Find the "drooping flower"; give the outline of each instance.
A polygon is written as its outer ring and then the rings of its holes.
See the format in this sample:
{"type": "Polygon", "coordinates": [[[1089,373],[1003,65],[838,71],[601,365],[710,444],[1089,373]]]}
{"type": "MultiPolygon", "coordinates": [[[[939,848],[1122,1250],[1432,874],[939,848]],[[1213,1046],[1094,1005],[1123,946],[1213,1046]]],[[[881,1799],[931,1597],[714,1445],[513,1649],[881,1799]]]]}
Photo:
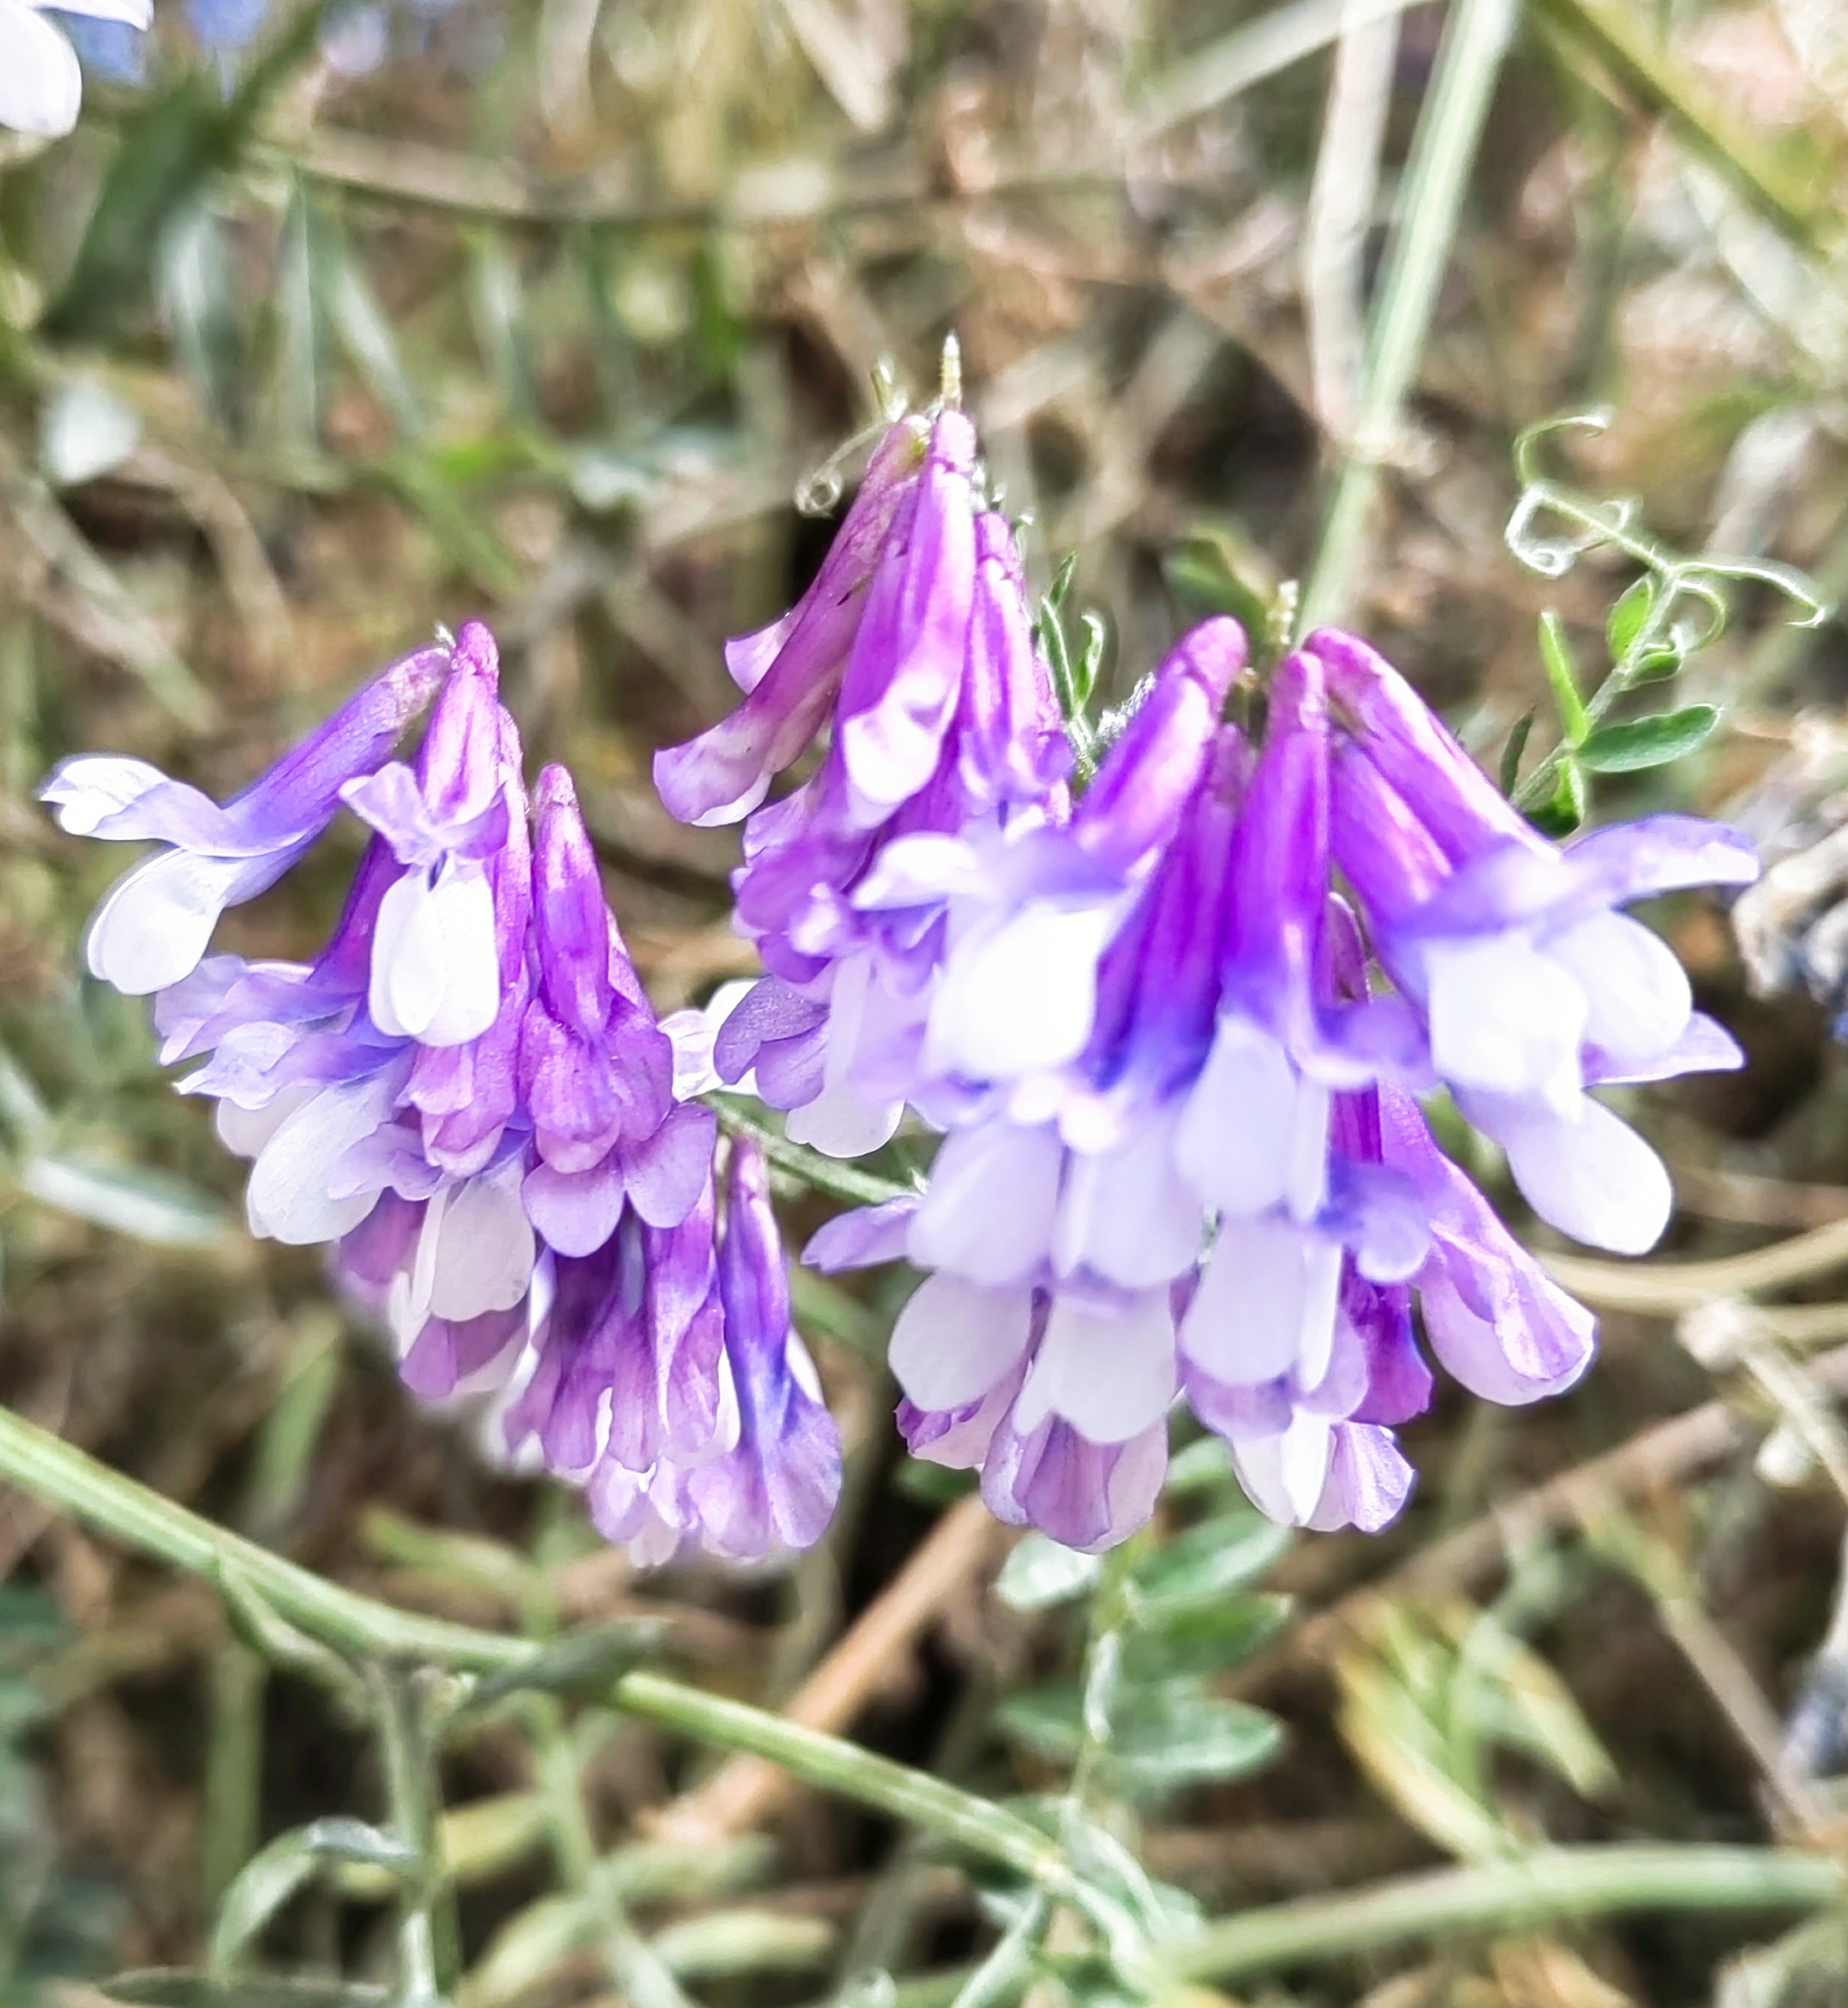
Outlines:
{"type": "MultiPolygon", "coordinates": [[[[1233,659],[1212,632],[1179,647],[1065,829],[1040,833],[1049,856],[1020,875],[1003,926],[1057,902],[1071,881],[1060,856],[1079,846],[1116,869],[1086,969],[1061,978],[1060,1010],[1080,1020],[1010,1074],[1012,1056],[1033,1048],[1040,994],[1030,981],[985,985],[969,1024],[961,1098],[924,1098],[948,1128],[924,1194],[830,1223],[804,1258],[827,1269],[904,1256],[928,1273],[895,1328],[890,1361],[904,1392],[899,1421],[915,1455],[980,1469],[992,1510],[1085,1549],[1119,1541],[1151,1511],[1165,1467],[1167,1411],[1178,1395],[1229,1443],[1249,1492],[1268,1513],[1301,1525],[1379,1527],[1400,1508],[1413,1478],[1393,1432],[1427,1405],[1432,1382],[1415,1334],[1414,1305],[1440,1364],[1485,1398],[1526,1402],[1568,1386],[1590,1359],[1594,1320],[1549,1282],[1431,1137],[1411,1089],[1429,1082],[1427,1039],[1417,1002],[1376,991],[1355,915],[1331,888],[1336,738],[1321,656],[1300,651],[1271,679],[1264,741],[1255,758],[1217,712],[1228,679],[1201,678],[1202,664],[1233,659]]],[[[955,858],[896,841],[868,875],[874,888],[969,879],[982,862],[966,844],[955,858]]],[[[952,934],[934,996],[954,999],[985,938],[976,925],[952,934]]]]}
{"type": "Polygon", "coordinates": [[[1531,831],[1392,668],[1355,637],[1322,630],[1306,646],[1327,664],[1330,689],[1348,730],[1334,767],[1335,858],[1362,899],[1375,952],[1395,983],[1422,1014],[1433,1071],[1473,1124],[1504,1146],[1515,1182],[1542,1219],[1577,1239],[1629,1255],[1646,1251],[1665,1229],[1673,1202],[1667,1177],[1653,1150],[1588,1089],[1741,1064],[1739,1048],[1715,1021],[1694,1010],[1687,975],[1660,936],[1620,909],[1633,900],[1692,886],[1749,884],[1759,869],[1752,845],[1734,831],[1688,816],[1664,815],[1595,830],[1558,847],[1531,831]]]}
{"type": "Polygon", "coordinates": [[[216,1100],[220,1137],[251,1163],[246,1205],[253,1232],[296,1244],[327,1244],[342,1287],[389,1333],[406,1385],[425,1401],[490,1402],[502,1451],[584,1488],[598,1524],[650,1560],[692,1546],[741,1560],[785,1552],[816,1538],[838,1485],[838,1446],[794,1335],[761,1163],[735,1148],[724,1229],[715,1235],[715,1121],[688,1093],[672,1040],[657,1022],[608,907],[569,776],[547,768],[528,802],[519,735],[498,694],[499,658],[486,627],[469,622],[454,642],[398,663],[226,807],[133,762],[80,758],[60,766],[45,790],[68,829],[169,846],[112,892],[91,932],[92,964],[125,989],[151,989],[165,1061],[201,1062],[179,1086],[216,1100]],[[205,952],[219,908],[276,881],[344,805],[371,832],[334,934],[312,963],[255,962],[205,952]],[[427,731],[409,762],[389,758],[400,731],[433,696],[427,731]],[[189,906],[173,885],[206,888],[189,906]]]}
{"type": "MultiPolygon", "coordinates": [[[[39,0],[0,0],[0,126],[49,139],[63,137],[75,128],[81,107],[81,75],[77,55],[71,41],[47,16],[39,0]]],[[[152,0],[60,0],[56,11],[145,31],[152,19],[152,0]]]]}
{"type": "Polygon", "coordinates": [[[153,842],[163,847],[118,882],[91,923],[86,953],[92,973],[127,994],[145,994],[181,982],[197,966],[222,910],[270,888],[300,858],[334,817],[345,784],[380,768],[408,726],[429,702],[449,668],[448,650],[419,650],[389,668],[243,792],[224,805],[133,758],[85,754],[61,762],[39,790],[65,831],[113,841],[153,842]]]}
{"type": "Polygon", "coordinates": [[[746,698],[719,726],[657,759],[657,781],[669,807],[688,821],[725,821],[746,814],[743,866],[735,878],[737,926],[756,943],[768,973],[718,1032],[714,1063],[726,1082],[752,1073],[761,1095],[789,1114],[788,1134],[834,1156],[857,1156],[891,1137],[915,1084],[916,1056],[950,920],[940,891],[898,906],[866,889],[869,868],[898,842],[1013,834],[1063,819],[1069,758],[1048,674],[1034,643],[1019,558],[1006,520],[982,505],[974,431],[961,411],[944,409],[932,420],[903,419],[887,431],[814,585],[783,620],[730,645],[727,659],[746,698]],[[795,762],[825,724],[831,736],[819,773],[784,800],[759,807],[775,773],[795,762]]]}

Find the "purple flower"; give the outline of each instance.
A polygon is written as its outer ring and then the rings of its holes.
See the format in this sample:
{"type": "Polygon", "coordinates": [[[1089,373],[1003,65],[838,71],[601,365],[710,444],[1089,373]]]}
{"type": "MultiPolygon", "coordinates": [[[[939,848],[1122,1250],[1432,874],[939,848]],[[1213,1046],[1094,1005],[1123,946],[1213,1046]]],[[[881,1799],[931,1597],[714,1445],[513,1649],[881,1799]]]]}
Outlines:
{"type": "Polygon", "coordinates": [[[793,610],[772,626],[727,644],[726,663],[746,699],[727,719],[694,740],[657,754],[653,772],[658,792],[670,811],[683,821],[707,826],[737,821],[762,800],[774,776],[796,761],[822,726],[840,684],[866,608],[870,585],[894,523],[907,502],[914,508],[929,435],[924,421],[908,417],[892,427],[874,453],[853,505],[814,581],[793,610]]]}
{"type": "Polygon", "coordinates": [[[192,957],[154,1001],[165,1061],[201,1062],[180,1086],[216,1100],[222,1140],[252,1161],[246,1201],[252,1231],[295,1244],[327,1244],[341,1286],[389,1334],[406,1385],[422,1400],[491,1404],[500,1452],[584,1488],[597,1523],[649,1560],[691,1546],[756,1560],[814,1540],[838,1490],[839,1449],[790,1321],[781,1256],[759,1160],[736,1149],[725,1229],[715,1234],[713,1117],[688,1100],[700,1062],[657,1025],[610,914],[568,775],[547,768],[529,806],[518,733],[498,696],[498,656],[486,628],[470,622],[435,674],[399,667],[226,810],[128,763],[68,762],[48,790],[71,825],[123,836],[184,831],[209,856],[248,841],[273,882],[343,802],[373,831],[332,938],[311,964],[192,957]],[[406,683],[434,703],[422,742],[408,764],[385,758],[411,709],[406,683]]]}
{"type": "Polygon", "coordinates": [[[144,762],[121,756],[86,755],[61,761],[39,791],[67,831],[113,841],[151,841],[163,847],[117,883],[91,923],[86,952],[91,972],[127,994],[145,994],[181,982],[197,966],[223,909],[250,899],[277,882],[332,820],[347,783],[375,772],[442,683],[451,662],[448,649],[418,651],[393,665],[249,787],[222,807],[190,785],[170,779],[144,762]]]}
{"type": "Polygon", "coordinates": [[[830,718],[832,737],[819,773],[783,800],[755,810],[744,829],[744,865],[735,878],[737,925],[756,941],[769,974],[719,1031],[713,1057],[723,1081],[753,1074],[759,1093],[789,1114],[789,1135],[837,1156],[863,1154],[891,1137],[915,1088],[934,978],[953,918],[944,887],[900,885],[892,874],[906,847],[999,843],[1064,818],[1068,756],[1048,673],[1034,645],[1019,558],[1005,520],[977,505],[975,433],[962,413],[946,410],[928,428],[909,421],[889,433],[814,585],[783,622],[733,645],[727,656],[747,698],[729,721],[657,763],[667,805],[690,820],[725,820],[760,800],[773,770],[791,763],[830,718]],[[876,857],[892,866],[877,885],[866,882],[876,857]]]}
{"type": "Polygon", "coordinates": [[[1066,826],[992,840],[898,838],[873,862],[856,898],[908,911],[929,893],[945,899],[951,922],[923,1051],[928,1085],[945,999],[961,996],[958,1095],[924,1094],[947,1130],[924,1193],[830,1224],[804,1254],[825,1269],[905,1257],[927,1273],[895,1327],[889,1359],[905,1397],[899,1423],[916,1455],[980,1469],[992,1510],[1085,1549],[1119,1541],[1151,1511],[1165,1465],[1166,1413],[1177,1397],[1228,1440],[1249,1495],[1275,1518],[1302,1526],[1379,1528],[1401,1507],[1414,1480],[1394,1430],[1426,1408],[1432,1389],[1413,1318],[1443,1366],[1487,1399],[1526,1402],[1570,1384],[1590,1358],[1594,1320],[1549,1282],[1432,1141],[1409,1088],[1429,1081],[1428,1044],[1416,1002],[1376,992],[1356,915],[1331,890],[1338,747],[1319,655],[1299,652],[1274,677],[1259,753],[1216,716],[1228,677],[1200,670],[1240,658],[1209,629],[1178,651],[1066,826]],[[1030,973],[962,990],[994,931],[1045,930],[1071,899],[1093,918],[1093,933],[1042,999],[1030,973]],[[1030,1020],[1042,1007],[1062,1030],[1034,1049],[1030,1020]]]}
{"type": "Polygon", "coordinates": [[[536,797],[533,949],[537,977],[519,1035],[519,1080],[537,1160],[523,1187],[527,1212],[551,1245],[565,1256],[589,1256],[609,1240],[626,1200],[652,1227],[671,1228],[685,1218],[709,1177],[715,1126],[708,1111],[675,1104],[673,1048],[653,1016],[604,898],[595,861],[568,773],[554,766],[542,773],[536,797]]]}
{"type": "Polygon", "coordinates": [[[1667,1175],[1647,1143],[1585,1090],[1599,1083],[1657,1080],[1691,1070],[1738,1066],[1741,1056],[1727,1034],[1693,1009],[1688,982],[1673,952],[1651,930],[1618,910],[1630,900],[1702,883],[1746,884],[1757,874],[1756,857],[1746,839],[1720,826],[1674,815],[1594,831],[1559,848],[1531,831],[1391,667],[1355,637],[1327,630],[1310,637],[1349,732],[1334,763],[1334,858],[1359,894],[1379,959],[1421,1017],[1432,1069],[1471,1122],[1505,1146],[1513,1178],[1542,1218],[1578,1239],[1625,1254],[1643,1253],[1661,1236],[1673,1207],[1667,1175]]]}

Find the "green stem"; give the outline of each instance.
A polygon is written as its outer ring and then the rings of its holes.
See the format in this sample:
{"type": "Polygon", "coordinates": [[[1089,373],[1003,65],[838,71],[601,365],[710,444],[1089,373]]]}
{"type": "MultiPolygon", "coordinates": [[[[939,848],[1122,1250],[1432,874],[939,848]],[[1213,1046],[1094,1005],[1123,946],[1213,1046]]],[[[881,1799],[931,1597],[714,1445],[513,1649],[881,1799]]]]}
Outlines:
{"type": "Polygon", "coordinates": [[[1420,117],[1403,186],[1401,218],[1393,236],[1348,443],[1329,505],[1316,564],[1302,598],[1298,632],[1342,618],[1351,594],[1353,573],[1379,487],[1381,455],[1389,450],[1425,345],[1440,285],[1455,236],[1465,186],[1517,9],[1518,0],[1453,0],[1429,94],[1420,117]]]}
{"type": "Polygon", "coordinates": [[[703,1098],[728,1135],[746,1136],[757,1144],[768,1164],[819,1191],[856,1206],[880,1204],[896,1198],[917,1197],[917,1188],[861,1170],[853,1163],[832,1158],[790,1140],[766,1121],[761,1107],[748,1098],[715,1092],[703,1098]]]}
{"type": "Polygon", "coordinates": [[[1356,1894],[1306,1900],[1245,1913],[1213,1926],[1171,1950],[1165,1964],[1179,1979],[1217,1981],[1367,1952],[1410,1939],[1469,1932],[1495,1933],[1524,1931],[1570,1919],[1638,1911],[1768,1911],[1816,1909],[1840,1901],[1848,1886],[1841,1865],[1822,1856],[1741,1847],[1628,1843],[1547,1848],[1509,1861],[1388,1879],[1356,1894]]]}
{"type": "Polygon", "coordinates": [[[532,1696],[527,1714],[535,1743],[555,1858],[563,1882],[594,1914],[598,1943],[610,1980],[632,2008],[691,2008],[688,2000],[666,1965],[633,1927],[612,1876],[599,1857],[584,1804],[579,1769],[558,1702],[549,1696],[532,1696]]]}
{"type": "MultiPolygon", "coordinates": [[[[522,1669],[540,1657],[538,1643],[403,1612],[330,1582],[165,1499],[0,1406],[0,1478],[114,1539],[215,1584],[230,1576],[302,1632],[357,1660],[411,1662],[478,1673],[522,1669]]],[[[747,1705],[715,1697],[657,1674],[637,1670],[616,1680],[609,1697],[612,1706],[722,1747],[758,1754],[821,1789],[836,1791],[1068,1895],[1075,1883],[1060,1851],[1035,1828],[980,1797],[858,1748],[747,1705]]]]}
{"type": "Polygon", "coordinates": [[[443,2000],[459,1966],[459,1942],[453,1890],[444,1887],[437,1824],[435,1759],[427,1718],[427,1699],[420,1676],[397,1668],[379,1667],[373,1676],[377,1726],[385,1759],[390,1827],[395,1838],[416,1856],[415,1868],[400,1883],[399,2001],[404,2008],[426,2008],[443,2000]]]}
{"type": "Polygon", "coordinates": [[[648,1671],[628,1673],[616,1685],[613,1700],[624,1710],[703,1740],[761,1755],[823,1789],[835,1790],[996,1862],[1062,1895],[1072,1894],[1072,1876],[1059,1849],[1043,1833],[1003,1809],[933,1777],[747,1705],[709,1695],[648,1671]]]}

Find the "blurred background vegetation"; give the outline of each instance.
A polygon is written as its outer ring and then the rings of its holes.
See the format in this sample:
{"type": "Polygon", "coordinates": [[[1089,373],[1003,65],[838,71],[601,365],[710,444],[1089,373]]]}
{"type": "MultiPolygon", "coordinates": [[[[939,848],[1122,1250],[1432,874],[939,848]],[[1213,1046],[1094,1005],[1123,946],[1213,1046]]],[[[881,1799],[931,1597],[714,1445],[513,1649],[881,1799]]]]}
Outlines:
{"type": "MultiPolygon", "coordinates": [[[[472,613],[493,621],[531,758],[572,764],[627,937],[662,1010],[751,966],[725,920],[734,835],[673,825],[652,798],[648,757],[726,708],[720,642],[787,605],[826,544],[830,459],[875,417],[877,366],[928,397],[946,333],[1040,590],[1076,553],[1071,605],[1101,616],[1112,700],[1204,610],[1285,626],[1338,469],[1378,467],[1380,501],[1341,581],[1349,612],[1490,761],[1549,690],[1537,621],[1592,665],[1631,569],[1608,551],[1546,579],[1505,547],[1522,428],[1599,405],[1612,422],[1547,442],[1549,465],[1684,551],[1774,558],[1848,585],[1848,12],[1830,0],[1527,0],[1502,64],[1407,412],[1381,431],[1364,423],[1364,330],[1446,10],[1371,0],[411,0],[367,18],[369,68],[326,9],[157,4],[139,74],[93,75],[77,134],[0,156],[0,1398],[149,1485],[317,1570],[403,1606],[513,1633],[657,1616],[691,1677],[999,1799],[1033,1793],[1084,1817],[1065,1836],[1154,1938],[1229,1916],[1161,1984],[1275,2003],[1547,2008],[1848,2000],[1843,1820],[1848,1360],[1848,1077],[1830,1035],[1848,967],[1840,910],[1848,651],[1756,586],[1673,691],[1725,721],[1688,758],[1602,783],[1612,809],[1676,805],[1746,817],[1781,865],[1740,954],[1720,909],[1689,900],[1663,924],[1751,1065],[1645,1101],[1684,1205],[1664,1254],[1622,1268],[1562,1255],[1561,1275],[1605,1311],[1604,1357],[1577,1392],[1532,1412],[1446,1401],[1411,1434],[1421,1488],[1389,1535],[1283,1539],[1255,1521],[1210,1444],[1184,1450],[1157,1530],[1103,1570],[1005,1534],[898,1450],[882,1353],[893,1296],[801,1282],[797,1304],[848,1440],[847,1497],[825,1546],[782,1579],[631,1570],[560,1493],[493,1475],[467,1427],[419,1412],[310,1256],[244,1236],[235,1165],[156,1069],[142,1009],[79,978],[81,924],[120,860],[55,836],[31,791],[68,752],[128,750],[224,794],[382,661],[472,613]],[[1521,1879],[1537,1847],[1732,1843],[1740,1855],[1633,1857],[1624,1889],[1521,1879]],[[1475,1881],[1388,1881],[1453,1863],[1475,1881]]],[[[390,1784],[340,1685],[226,1617],[217,1596],[0,1491],[0,2000],[348,2003],[388,1998],[390,1872],[363,1837],[390,1784]],[[264,1843],[296,1834],[218,1930],[218,1960],[327,1982],[188,1979],[204,1963],[219,1899],[264,1843]]],[[[439,1858],[464,2008],[948,2001],[1133,1993],[1073,1919],[840,1800],[573,1698],[529,1691],[467,1717],[442,1752],[439,1858]]],[[[350,833],[221,936],[246,954],[300,956],[327,927],[357,842],[350,833]]]]}

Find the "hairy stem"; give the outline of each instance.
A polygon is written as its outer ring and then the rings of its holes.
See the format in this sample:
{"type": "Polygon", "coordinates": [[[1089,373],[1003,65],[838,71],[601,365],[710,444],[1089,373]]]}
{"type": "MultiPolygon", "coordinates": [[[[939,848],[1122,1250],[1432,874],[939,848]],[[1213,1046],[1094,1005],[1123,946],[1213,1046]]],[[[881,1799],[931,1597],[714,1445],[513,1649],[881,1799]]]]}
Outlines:
{"type": "MultiPolygon", "coordinates": [[[[538,1643],[408,1613],[343,1588],[170,1502],[0,1406],[0,1479],[102,1533],[181,1570],[217,1583],[231,1578],[300,1632],[352,1659],[439,1665],[458,1672],[517,1670],[539,1659],[538,1643]]],[[[1060,1851],[1034,1827],[984,1800],[839,1738],[798,1726],[759,1708],[714,1696],[661,1675],[637,1670],[614,1682],[610,1705],[714,1744],[764,1756],[821,1789],[834,1790],[1039,1882],[1060,1895],[1070,1895],[1075,1881],[1060,1851]]]]}
{"type": "Polygon", "coordinates": [[[1355,1894],[1306,1900],[1245,1913],[1209,1927],[1168,1954],[1168,1970],[1184,1979],[1218,1981],[1353,1954],[1410,1940],[1461,1932],[1504,1932],[1526,1931],[1564,1920],[1638,1911],[1806,1911],[1841,1901],[1848,1880],[1840,1864],[1819,1855],[1745,1847],[1626,1843],[1544,1848],[1511,1860],[1388,1879],[1355,1894]]]}

